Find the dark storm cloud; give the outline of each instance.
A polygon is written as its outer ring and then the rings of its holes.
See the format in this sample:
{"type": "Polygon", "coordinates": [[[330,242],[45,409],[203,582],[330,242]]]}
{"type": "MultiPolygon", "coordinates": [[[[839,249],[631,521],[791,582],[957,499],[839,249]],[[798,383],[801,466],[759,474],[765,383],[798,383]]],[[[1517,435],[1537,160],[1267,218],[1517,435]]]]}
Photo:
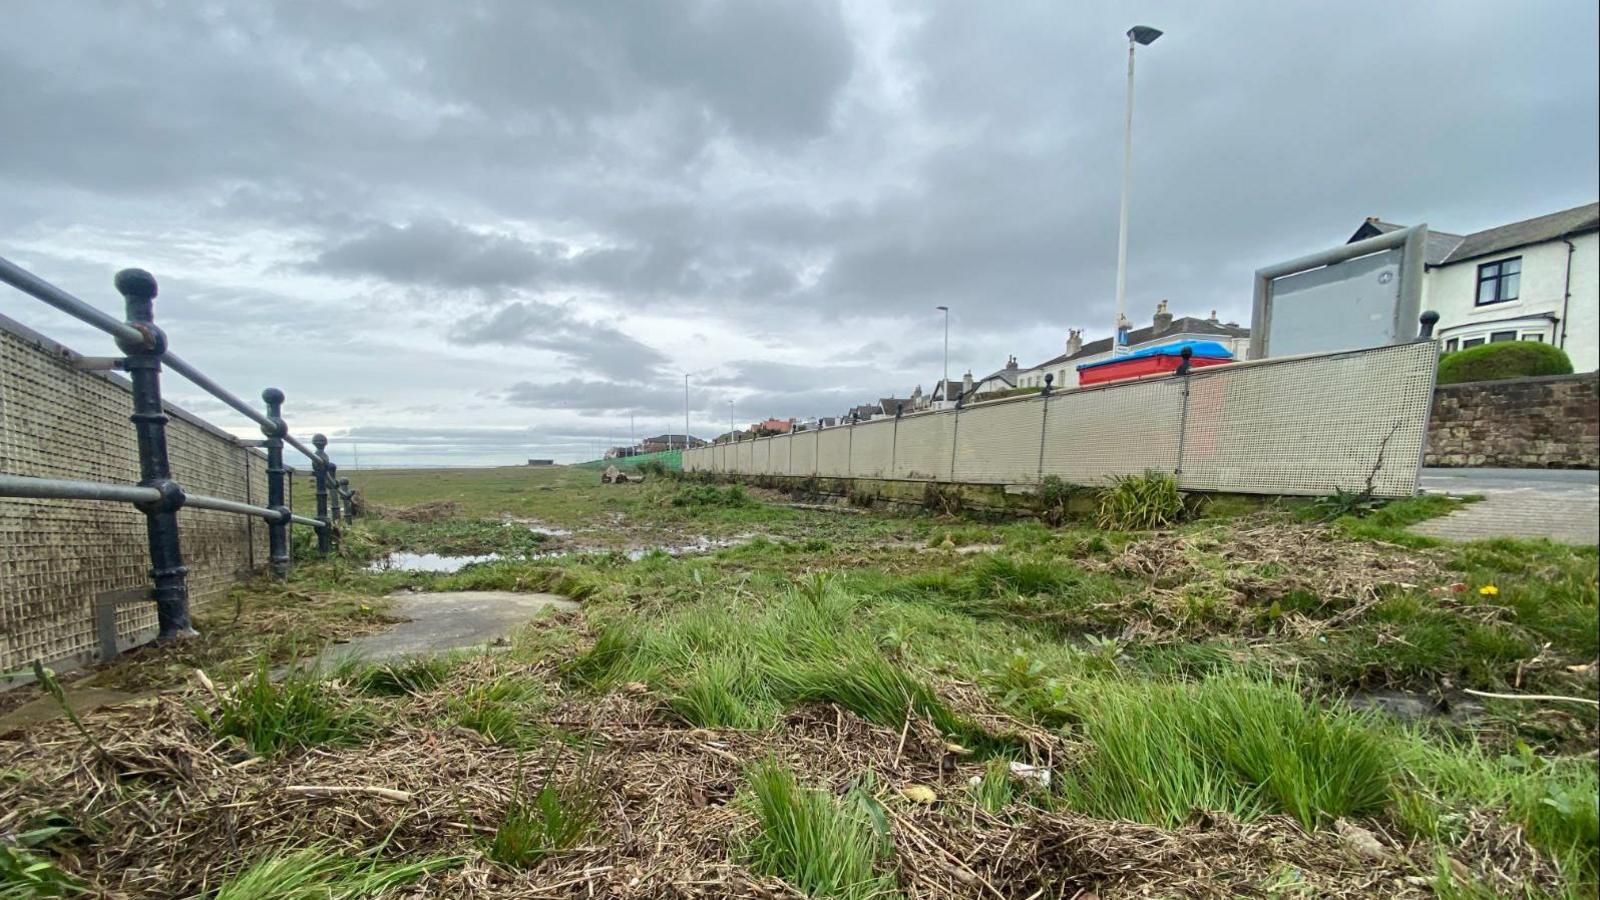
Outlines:
{"type": "Polygon", "coordinates": [[[669,360],[665,354],[607,324],[579,320],[567,307],[531,301],[518,301],[504,305],[492,312],[473,314],[457,322],[449,334],[450,340],[463,345],[495,344],[509,346],[527,346],[553,351],[563,356],[575,367],[611,378],[637,380],[647,377],[669,360]]]}
{"type": "MultiPolygon", "coordinates": [[[[850,403],[933,384],[944,362],[934,305],[952,306],[951,371],[990,372],[1015,352],[1025,365],[1056,353],[1068,326],[1106,332],[1114,283],[1127,10],[1052,2],[696,0],[468,0],[455,4],[243,0],[220,4],[73,1],[16,5],[1,33],[0,253],[49,263],[73,289],[104,300],[110,270],[155,260],[174,339],[244,385],[278,380],[310,409],[348,395],[379,399],[367,422],[424,409],[465,420],[560,422],[679,406],[667,369],[701,372],[710,395],[690,399],[697,431],[725,418],[725,396],[745,415],[833,414],[850,403]]],[[[1491,2],[1398,4],[1364,0],[1343,4],[1151,3],[1138,14],[1168,34],[1139,55],[1128,293],[1129,316],[1142,323],[1162,297],[1179,313],[1247,318],[1252,269],[1340,242],[1369,214],[1461,233],[1592,201],[1600,188],[1595,4],[1537,4],[1510,16],[1491,2]]]]}

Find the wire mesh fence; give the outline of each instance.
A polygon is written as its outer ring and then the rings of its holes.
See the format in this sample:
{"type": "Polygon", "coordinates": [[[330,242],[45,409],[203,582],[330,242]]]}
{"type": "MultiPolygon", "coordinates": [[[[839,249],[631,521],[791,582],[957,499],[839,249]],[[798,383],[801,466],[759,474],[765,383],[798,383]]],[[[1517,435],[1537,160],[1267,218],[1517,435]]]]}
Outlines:
{"type": "Polygon", "coordinates": [[[1054,476],[1073,484],[1098,485],[1118,476],[1153,470],[1174,473],[1185,490],[1319,496],[1342,490],[1384,497],[1410,496],[1416,490],[1437,363],[1437,344],[1427,340],[1357,351],[1256,361],[1202,369],[1184,375],[992,401],[952,410],[908,414],[856,424],[716,445],[683,453],[684,471],[727,474],[879,479],[1026,485],[1054,476]]]}

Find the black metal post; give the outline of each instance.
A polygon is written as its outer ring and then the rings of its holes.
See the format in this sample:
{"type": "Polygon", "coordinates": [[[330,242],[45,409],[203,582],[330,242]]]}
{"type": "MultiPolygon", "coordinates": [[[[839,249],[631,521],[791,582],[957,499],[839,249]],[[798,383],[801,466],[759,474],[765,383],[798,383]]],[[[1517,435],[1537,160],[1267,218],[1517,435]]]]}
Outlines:
{"type": "Polygon", "coordinates": [[[338,489],[337,464],[331,460],[326,462],[327,479],[330,498],[330,513],[336,538],[343,519],[342,499],[338,489]]]}
{"type": "Polygon", "coordinates": [[[1047,373],[1044,377],[1044,385],[1041,392],[1041,395],[1047,397],[1051,394],[1053,387],[1053,382],[1054,378],[1053,373],[1047,373]]]}
{"type": "Polygon", "coordinates": [[[287,427],[281,416],[281,407],[284,400],[283,391],[269,387],[261,393],[271,425],[260,428],[266,439],[268,486],[267,506],[278,512],[279,520],[269,523],[270,562],[274,573],[280,579],[288,577],[290,565],[289,536],[290,513],[285,496],[286,469],[283,459],[284,437],[287,432],[287,427]]]}
{"type": "Polygon", "coordinates": [[[318,433],[313,436],[312,442],[317,451],[313,464],[316,493],[317,513],[316,517],[322,524],[317,530],[319,554],[326,555],[332,551],[332,539],[329,512],[327,457],[325,450],[327,439],[325,435],[318,433]]]}
{"type": "Polygon", "coordinates": [[[153,300],[157,294],[157,282],[151,274],[139,269],[125,269],[116,274],[115,285],[124,298],[127,324],[144,336],[141,343],[119,338],[117,344],[126,355],[123,365],[132,382],[133,412],[129,420],[135,425],[141,473],[140,485],[160,490],[160,499],[138,505],[146,518],[153,590],[158,616],[158,642],[196,636],[190,622],[186,575],[180,547],[177,511],[184,503],[184,491],[171,477],[165,429],[168,420],[162,404],[160,388],[161,357],[166,348],[166,335],[153,323],[153,300]]]}
{"type": "Polygon", "coordinates": [[[1441,316],[1436,311],[1428,310],[1422,313],[1420,317],[1420,329],[1418,337],[1419,340],[1428,340],[1432,339],[1434,330],[1441,316]]]}
{"type": "Polygon", "coordinates": [[[353,493],[350,488],[350,483],[348,478],[340,478],[338,481],[339,491],[344,500],[346,516],[348,520],[353,520],[357,515],[358,510],[354,501],[353,493]]]}

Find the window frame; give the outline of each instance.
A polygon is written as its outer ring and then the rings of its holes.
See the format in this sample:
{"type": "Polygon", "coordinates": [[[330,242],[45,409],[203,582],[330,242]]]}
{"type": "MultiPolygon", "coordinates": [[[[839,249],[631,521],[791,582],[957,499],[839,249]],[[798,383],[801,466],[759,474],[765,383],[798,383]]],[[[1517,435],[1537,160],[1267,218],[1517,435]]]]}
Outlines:
{"type": "Polygon", "coordinates": [[[1519,301],[1522,270],[1522,256],[1518,255],[1477,265],[1474,293],[1474,307],[1484,307],[1519,301]],[[1506,279],[1513,276],[1517,278],[1517,292],[1511,296],[1503,296],[1506,279]],[[1483,288],[1486,281],[1494,282],[1494,298],[1487,300],[1483,300],[1483,288]],[[1504,266],[1509,263],[1516,263],[1518,269],[1513,273],[1505,273],[1504,266]],[[1486,278],[1486,270],[1493,269],[1493,273],[1486,278]]]}

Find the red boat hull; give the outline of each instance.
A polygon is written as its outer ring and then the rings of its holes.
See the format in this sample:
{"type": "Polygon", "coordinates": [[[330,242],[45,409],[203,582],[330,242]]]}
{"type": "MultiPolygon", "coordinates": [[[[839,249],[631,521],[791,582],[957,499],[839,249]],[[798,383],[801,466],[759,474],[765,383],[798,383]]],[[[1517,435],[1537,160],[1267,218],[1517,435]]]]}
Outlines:
{"type": "MultiPolygon", "coordinates": [[[[1083,386],[1143,378],[1169,375],[1175,372],[1184,360],[1179,356],[1156,355],[1152,356],[1129,358],[1121,361],[1099,365],[1079,370],[1079,385],[1083,386]]],[[[1191,357],[1191,369],[1229,363],[1231,359],[1200,357],[1191,357]]]]}

